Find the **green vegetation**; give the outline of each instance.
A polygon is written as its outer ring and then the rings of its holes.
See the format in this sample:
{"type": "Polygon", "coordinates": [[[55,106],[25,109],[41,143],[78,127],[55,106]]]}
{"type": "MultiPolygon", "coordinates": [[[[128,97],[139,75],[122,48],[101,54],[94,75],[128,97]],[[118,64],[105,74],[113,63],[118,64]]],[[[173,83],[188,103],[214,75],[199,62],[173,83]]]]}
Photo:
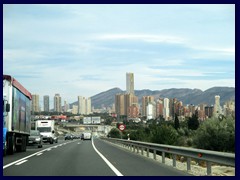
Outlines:
{"type": "Polygon", "coordinates": [[[147,125],[142,123],[136,123],[124,121],[125,126],[126,124],[126,129],[122,132],[115,128],[108,134],[112,137],[126,139],[128,138],[127,134],[130,134],[130,140],[149,142],[163,144],[181,146],[192,147],[202,149],[218,151],[227,152],[235,152],[235,119],[232,117],[226,117],[206,119],[205,121],[199,122],[197,115],[196,113],[190,118],[180,122],[176,116],[174,121],[153,120],[149,120],[147,125]]]}

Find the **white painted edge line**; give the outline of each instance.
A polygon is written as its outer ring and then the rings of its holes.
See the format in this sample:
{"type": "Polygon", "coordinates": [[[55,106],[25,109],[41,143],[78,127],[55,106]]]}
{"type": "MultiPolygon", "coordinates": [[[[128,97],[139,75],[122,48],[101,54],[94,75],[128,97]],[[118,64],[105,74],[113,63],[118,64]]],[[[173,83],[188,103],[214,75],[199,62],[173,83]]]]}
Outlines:
{"type": "Polygon", "coordinates": [[[44,153],[40,153],[36,154],[36,156],[39,156],[43,154],[44,153]]]}
{"type": "Polygon", "coordinates": [[[110,170],[111,168],[113,172],[118,176],[123,176],[123,174],[119,171],[105,158],[96,148],[94,144],[93,139],[92,140],[92,145],[94,149],[98,154],[106,163],[110,168],[110,170]]]}
{"type": "Polygon", "coordinates": [[[24,161],[20,161],[20,162],[15,164],[15,165],[19,165],[24,163],[28,161],[29,160],[22,160],[24,161]]]}

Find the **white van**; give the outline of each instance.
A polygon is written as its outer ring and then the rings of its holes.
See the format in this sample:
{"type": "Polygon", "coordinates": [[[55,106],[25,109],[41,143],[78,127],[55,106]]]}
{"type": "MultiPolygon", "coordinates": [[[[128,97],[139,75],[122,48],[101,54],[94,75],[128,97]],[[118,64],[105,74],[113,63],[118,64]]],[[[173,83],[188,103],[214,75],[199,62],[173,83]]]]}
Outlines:
{"type": "Polygon", "coordinates": [[[82,140],[91,140],[92,136],[93,135],[89,132],[84,132],[81,137],[82,140]]]}

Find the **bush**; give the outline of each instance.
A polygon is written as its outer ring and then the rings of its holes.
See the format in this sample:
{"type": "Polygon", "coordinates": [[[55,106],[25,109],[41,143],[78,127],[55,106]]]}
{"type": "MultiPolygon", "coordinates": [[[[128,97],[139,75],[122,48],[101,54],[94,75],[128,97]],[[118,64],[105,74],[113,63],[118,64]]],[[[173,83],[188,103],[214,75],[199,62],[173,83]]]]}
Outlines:
{"type": "Polygon", "coordinates": [[[111,129],[112,130],[108,133],[108,137],[109,136],[112,138],[121,138],[121,133],[119,129],[118,128],[115,128],[111,129]]]}
{"type": "Polygon", "coordinates": [[[193,140],[193,145],[197,148],[205,149],[210,150],[216,151],[231,152],[235,152],[235,120],[232,118],[226,118],[220,121],[220,120],[216,118],[205,120],[196,131],[196,133],[193,140]]]}

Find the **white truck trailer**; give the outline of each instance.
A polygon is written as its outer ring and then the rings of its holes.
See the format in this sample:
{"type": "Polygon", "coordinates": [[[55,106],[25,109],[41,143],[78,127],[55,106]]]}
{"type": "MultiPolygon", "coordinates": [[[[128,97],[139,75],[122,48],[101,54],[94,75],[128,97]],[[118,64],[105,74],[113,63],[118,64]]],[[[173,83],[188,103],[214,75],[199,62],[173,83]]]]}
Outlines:
{"type": "Polygon", "coordinates": [[[3,75],[3,150],[4,156],[6,153],[10,154],[14,154],[15,151],[19,152],[26,151],[26,148],[28,140],[28,136],[30,135],[31,117],[31,102],[32,96],[30,92],[26,89],[14,78],[9,75],[3,75]]]}

